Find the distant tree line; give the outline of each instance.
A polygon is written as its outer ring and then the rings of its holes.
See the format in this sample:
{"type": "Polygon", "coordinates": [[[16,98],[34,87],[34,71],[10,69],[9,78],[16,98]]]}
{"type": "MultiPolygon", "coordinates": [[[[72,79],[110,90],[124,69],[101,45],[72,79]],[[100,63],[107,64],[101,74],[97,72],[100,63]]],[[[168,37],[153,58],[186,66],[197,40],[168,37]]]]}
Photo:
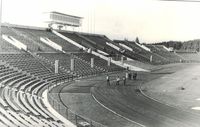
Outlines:
{"type": "Polygon", "coordinates": [[[185,50],[190,50],[200,52],[200,39],[195,39],[197,40],[192,40],[184,42],[183,43],[182,49],[185,50]]]}
{"type": "Polygon", "coordinates": [[[177,41],[165,41],[157,43],[153,43],[153,45],[163,45],[167,47],[167,48],[172,47],[176,50],[180,50],[191,51],[195,51],[200,52],[200,39],[194,39],[196,40],[183,41],[185,42],[177,41]]]}

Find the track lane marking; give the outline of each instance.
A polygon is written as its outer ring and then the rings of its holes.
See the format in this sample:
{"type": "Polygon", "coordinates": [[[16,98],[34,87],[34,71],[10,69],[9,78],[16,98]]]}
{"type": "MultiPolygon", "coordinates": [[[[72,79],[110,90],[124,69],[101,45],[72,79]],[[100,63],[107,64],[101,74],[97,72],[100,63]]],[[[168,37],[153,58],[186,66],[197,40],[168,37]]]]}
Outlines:
{"type": "Polygon", "coordinates": [[[120,117],[121,117],[127,120],[128,121],[138,125],[142,127],[147,127],[144,125],[129,119],[119,114],[107,107],[96,99],[96,97],[91,93],[92,96],[95,101],[103,107],[113,113],[119,116],[120,117]]]}
{"type": "Polygon", "coordinates": [[[200,107],[193,107],[190,109],[196,110],[200,110],[200,107]]]}

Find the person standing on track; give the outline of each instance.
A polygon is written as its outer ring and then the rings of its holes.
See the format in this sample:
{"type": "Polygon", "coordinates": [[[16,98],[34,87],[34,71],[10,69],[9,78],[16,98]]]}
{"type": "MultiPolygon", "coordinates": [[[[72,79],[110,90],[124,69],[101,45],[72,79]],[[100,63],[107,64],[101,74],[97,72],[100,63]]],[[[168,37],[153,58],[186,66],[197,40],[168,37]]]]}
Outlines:
{"type": "Polygon", "coordinates": [[[106,76],[107,84],[108,85],[110,85],[110,79],[109,75],[106,76]]]}
{"type": "Polygon", "coordinates": [[[116,81],[116,85],[119,85],[120,80],[119,76],[117,76],[116,81]]]}
{"type": "Polygon", "coordinates": [[[126,77],[124,75],[122,79],[123,79],[123,83],[125,87],[126,84],[126,77]]]}
{"type": "Polygon", "coordinates": [[[135,72],[134,76],[134,80],[138,79],[137,78],[137,73],[135,72]]]}
{"type": "Polygon", "coordinates": [[[137,76],[137,73],[136,72],[132,74],[132,79],[135,80],[136,80],[137,76]]]}
{"type": "Polygon", "coordinates": [[[128,79],[131,80],[132,78],[132,77],[131,73],[128,73],[128,79]]]}

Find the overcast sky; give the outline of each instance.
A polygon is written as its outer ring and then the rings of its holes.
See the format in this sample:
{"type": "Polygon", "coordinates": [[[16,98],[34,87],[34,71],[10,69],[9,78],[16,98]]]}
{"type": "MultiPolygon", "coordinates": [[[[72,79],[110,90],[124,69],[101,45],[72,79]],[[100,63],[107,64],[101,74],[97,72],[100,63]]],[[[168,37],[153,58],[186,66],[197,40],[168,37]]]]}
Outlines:
{"type": "Polygon", "coordinates": [[[43,12],[56,11],[77,16],[84,17],[83,22],[83,26],[78,30],[81,31],[93,33],[98,33],[107,35],[110,39],[122,39],[126,38],[130,40],[134,40],[138,36],[141,42],[146,42],[146,43],[162,41],[173,40],[181,40],[181,41],[200,38],[200,2],[178,2],[168,1],[146,0],[3,0],[3,8],[2,21],[11,23],[16,24],[36,26],[45,26],[43,18],[43,12]]]}

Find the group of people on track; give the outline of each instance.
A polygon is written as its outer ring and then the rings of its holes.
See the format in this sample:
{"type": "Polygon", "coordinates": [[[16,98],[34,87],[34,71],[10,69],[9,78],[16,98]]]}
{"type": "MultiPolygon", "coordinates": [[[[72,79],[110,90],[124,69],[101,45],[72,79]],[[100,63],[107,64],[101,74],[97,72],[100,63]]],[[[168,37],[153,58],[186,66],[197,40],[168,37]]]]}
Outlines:
{"type": "MultiPolygon", "coordinates": [[[[123,76],[121,80],[119,76],[116,76],[116,80],[114,80],[116,83],[116,85],[120,85],[120,81],[123,81],[123,85],[127,85],[126,84],[127,77],[130,81],[131,79],[136,80],[137,76],[137,73],[131,73],[133,74],[129,73],[126,73],[126,76],[123,76]]],[[[111,85],[110,82],[110,77],[108,74],[106,77],[107,85],[111,85]]]]}

